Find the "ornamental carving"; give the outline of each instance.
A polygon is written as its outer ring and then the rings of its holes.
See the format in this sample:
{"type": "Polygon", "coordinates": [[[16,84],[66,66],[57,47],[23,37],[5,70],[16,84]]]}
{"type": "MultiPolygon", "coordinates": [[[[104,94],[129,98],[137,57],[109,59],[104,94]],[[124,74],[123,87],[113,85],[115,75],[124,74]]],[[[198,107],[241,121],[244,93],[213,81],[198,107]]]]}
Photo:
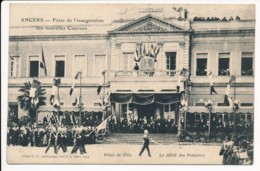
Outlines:
{"type": "Polygon", "coordinates": [[[140,31],[138,32],[142,31],[140,32],[145,31],[151,31],[162,32],[167,31],[167,29],[159,26],[151,22],[146,23],[144,26],[137,27],[139,28],[137,28],[130,31],[135,31],[137,32],[140,31]]]}

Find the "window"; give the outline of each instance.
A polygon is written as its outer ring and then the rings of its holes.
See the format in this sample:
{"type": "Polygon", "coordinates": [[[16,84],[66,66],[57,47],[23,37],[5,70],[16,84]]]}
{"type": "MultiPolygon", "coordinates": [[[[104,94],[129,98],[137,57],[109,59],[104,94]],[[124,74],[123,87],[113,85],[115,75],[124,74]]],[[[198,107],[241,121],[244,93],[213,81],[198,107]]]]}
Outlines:
{"type": "Polygon", "coordinates": [[[11,56],[10,59],[10,76],[13,77],[18,77],[19,75],[19,67],[20,57],[18,56],[11,56]]]}
{"type": "Polygon", "coordinates": [[[106,71],[106,56],[104,55],[95,55],[95,69],[94,76],[98,76],[98,77],[102,76],[102,73],[105,69],[106,71]]]}
{"type": "Polygon", "coordinates": [[[166,69],[169,70],[176,70],[176,52],[166,52],[166,69]]]}
{"type": "Polygon", "coordinates": [[[230,59],[229,58],[230,54],[228,53],[223,53],[219,54],[219,76],[221,76],[230,75],[229,62],[230,59]]]}
{"type": "Polygon", "coordinates": [[[207,55],[209,54],[205,53],[201,53],[197,54],[197,59],[196,63],[197,61],[196,74],[198,76],[206,76],[207,74],[207,55]]]}
{"type": "Polygon", "coordinates": [[[55,55],[55,77],[64,77],[65,75],[65,56],[61,55],[57,55],[56,57],[55,55]]]}
{"type": "Polygon", "coordinates": [[[82,76],[86,76],[87,66],[87,61],[85,55],[75,55],[74,62],[74,75],[76,75],[76,73],[80,71],[82,72],[82,76]]]}
{"type": "Polygon", "coordinates": [[[9,105],[9,116],[8,114],[9,118],[16,118],[17,120],[18,116],[18,103],[12,102],[10,102],[9,105]]]}
{"type": "Polygon", "coordinates": [[[253,53],[242,53],[241,68],[241,75],[244,76],[252,76],[253,74],[253,53]]]}
{"type": "Polygon", "coordinates": [[[30,71],[29,76],[32,77],[38,77],[39,75],[39,57],[37,56],[31,56],[29,57],[30,61],[30,71]]]}
{"type": "Polygon", "coordinates": [[[123,68],[121,69],[126,70],[133,70],[134,66],[134,53],[130,52],[124,52],[123,55],[123,61],[122,59],[123,65],[122,64],[123,68]]]}

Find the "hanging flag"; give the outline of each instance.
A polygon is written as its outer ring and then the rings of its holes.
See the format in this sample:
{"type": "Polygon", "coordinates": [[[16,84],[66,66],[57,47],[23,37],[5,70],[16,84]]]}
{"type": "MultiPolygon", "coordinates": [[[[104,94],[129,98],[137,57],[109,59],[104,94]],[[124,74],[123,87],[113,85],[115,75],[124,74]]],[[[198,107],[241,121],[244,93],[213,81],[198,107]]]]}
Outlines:
{"type": "Polygon", "coordinates": [[[31,103],[34,105],[37,105],[39,102],[39,98],[35,97],[31,99],[31,103]]]}
{"type": "Polygon", "coordinates": [[[47,76],[47,67],[46,66],[44,54],[43,47],[41,47],[42,53],[40,61],[40,66],[43,70],[44,69],[45,76],[47,76]]]}
{"type": "Polygon", "coordinates": [[[99,96],[102,86],[100,83],[97,89],[97,93],[99,96]]]}
{"type": "Polygon", "coordinates": [[[224,105],[225,103],[228,107],[230,105],[229,100],[230,84],[228,84],[225,92],[224,99],[224,105]]]}
{"type": "Polygon", "coordinates": [[[149,56],[154,58],[155,56],[155,52],[154,52],[156,48],[152,45],[154,44],[151,44],[149,51],[149,56]]]}
{"type": "Polygon", "coordinates": [[[60,107],[60,103],[58,99],[56,98],[53,103],[53,106],[56,108],[60,107]]]}
{"type": "Polygon", "coordinates": [[[51,105],[53,105],[55,96],[58,90],[58,88],[61,82],[61,80],[59,79],[54,78],[53,83],[51,95],[50,100],[51,105]]]}
{"type": "Polygon", "coordinates": [[[101,124],[96,127],[96,131],[98,132],[99,131],[107,128],[107,120],[108,118],[104,120],[101,124]]]}
{"type": "Polygon", "coordinates": [[[155,57],[153,58],[155,58],[155,62],[157,62],[157,59],[156,59],[160,51],[160,47],[156,47],[155,50],[155,55],[154,53],[155,57]]]}
{"type": "Polygon", "coordinates": [[[75,101],[71,104],[74,106],[76,106],[78,101],[78,98],[75,98],[75,101]]]}
{"type": "Polygon", "coordinates": [[[229,84],[232,84],[236,79],[237,78],[233,75],[231,75],[229,82],[229,84]]]}
{"type": "Polygon", "coordinates": [[[236,99],[234,100],[233,109],[238,110],[239,108],[239,101],[236,99]]]}
{"type": "Polygon", "coordinates": [[[74,81],[70,89],[70,93],[69,91],[70,97],[72,95],[75,85],[80,74],[80,72],[77,72],[77,73],[74,78],[74,81]]]}
{"type": "Polygon", "coordinates": [[[181,92],[180,91],[180,89],[182,77],[181,73],[180,72],[178,79],[176,89],[177,93],[181,92]]]}
{"type": "Polygon", "coordinates": [[[188,99],[185,100],[183,97],[181,100],[181,107],[187,107],[188,105],[188,99]]]}
{"type": "Polygon", "coordinates": [[[109,103],[110,99],[110,93],[111,95],[110,91],[108,91],[106,97],[104,99],[104,104],[105,106],[109,103]]]}
{"type": "Polygon", "coordinates": [[[33,80],[32,84],[31,85],[29,81],[29,84],[30,88],[29,93],[29,97],[30,97],[34,98],[36,95],[36,91],[39,87],[40,86],[40,82],[34,79],[33,80]]]}
{"type": "Polygon", "coordinates": [[[213,83],[212,72],[209,72],[208,76],[210,84],[210,93],[212,96],[213,91],[216,95],[217,93],[213,85],[213,83]]]}
{"type": "Polygon", "coordinates": [[[99,104],[101,107],[105,105],[105,103],[101,96],[100,96],[99,100],[99,104]]]}
{"type": "Polygon", "coordinates": [[[140,44],[137,43],[136,46],[136,57],[139,58],[140,58],[140,51],[139,53],[140,50],[140,46],[139,48],[140,44]]]}
{"type": "Polygon", "coordinates": [[[188,69],[184,68],[183,68],[180,73],[180,75],[185,76],[183,77],[188,77],[189,74],[188,69]]]}

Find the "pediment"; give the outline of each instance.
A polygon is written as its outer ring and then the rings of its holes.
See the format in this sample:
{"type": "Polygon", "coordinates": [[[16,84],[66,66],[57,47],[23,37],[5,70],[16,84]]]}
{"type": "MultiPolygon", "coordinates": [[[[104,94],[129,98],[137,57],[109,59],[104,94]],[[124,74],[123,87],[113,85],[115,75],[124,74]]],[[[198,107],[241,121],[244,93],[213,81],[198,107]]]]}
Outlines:
{"type": "Polygon", "coordinates": [[[162,20],[154,17],[152,15],[148,15],[146,16],[141,18],[122,26],[114,30],[109,32],[110,33],[145,33],[149,32],[149,33],[168,32],[184,32],[189,31],[180,27],[162,20]]]}

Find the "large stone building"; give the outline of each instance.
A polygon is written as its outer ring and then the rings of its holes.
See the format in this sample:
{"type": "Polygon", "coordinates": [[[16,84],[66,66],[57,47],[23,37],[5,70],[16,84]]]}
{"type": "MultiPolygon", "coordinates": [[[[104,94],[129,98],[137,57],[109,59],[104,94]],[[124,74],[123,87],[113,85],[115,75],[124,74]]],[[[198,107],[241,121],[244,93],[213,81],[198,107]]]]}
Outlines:
{"type": "Polygon", "coordinates": [[[184,121],[184,127],[192,128],[194,124],[202,119],[207,122],[213,118],[222,118],[222,121],[244,120],[253,123],[254,103],[254,72],[255,20],[245,20],[234,17],[234,19],[203,18],[197,17],[189,19],[187,10],[183,9],[168,11],[157,9],[152,10],[149,8],[140,10],[138,15],[122,18],[115,18],[108,24],[69,25],[59,26],[52,25],[48,26],[40,26],[36,29],[32,27],[10,27],[9,50],[9,110],[19,118],[29,113],[19,107],[17,96],[22,94],[18,90],[27,82],[36,79],[41,82],[41,86],[46,90],[46,105],[38,107],[37,118],[40,123],[45,115],[49,115],[58,110],[51,105],[49,99],[52,93],[53,78],[61,78],[61,83],[55,95],[60,99],[60,113],[79,112],[79,107],[71,105],[81,93],[83,106],[81,113],[83,118],[87,115],[96,115],[101,117],[104,109],[116,117],[119,121],[121,117],[130,116],[135,118],[152,117],[171,118],[176,123],[184,121]],[[229,96],[239,100],[239,109],[234,112],[232,105],[228,106],[224,103],[225,92],[231,75],[235,75],[236,79],[231,85],[229,96]],[[180,86],[180,90],[185,92],[184,98],[189,100],[188,108],[184,115],[180,115],[179,93],[175,87],[180,86]],[[208,75],[211,71],[213,84],[217,94],[210,95],[210,83],[208,75]],[[75,79],[75,75],[81,70],[81,78],[77,79],[72,95],[68,94],[75,79]],[[107,108],[100,107],[100,98],[105,100],[110,93],[107,108]],[[210,99],[213,103],[211,112],[206,108],[204,103],[210,99]],[[44,57],[47,71],[47,77],[40,65],[43,57],[44,57]],[[180,76],[180,72],[186,68],[190,75],[180,76]],[[100,94],[96,92],[101,83],[102,87],[100,94]],[[139,69],[133,70],[136,63],[139,69]]]}

